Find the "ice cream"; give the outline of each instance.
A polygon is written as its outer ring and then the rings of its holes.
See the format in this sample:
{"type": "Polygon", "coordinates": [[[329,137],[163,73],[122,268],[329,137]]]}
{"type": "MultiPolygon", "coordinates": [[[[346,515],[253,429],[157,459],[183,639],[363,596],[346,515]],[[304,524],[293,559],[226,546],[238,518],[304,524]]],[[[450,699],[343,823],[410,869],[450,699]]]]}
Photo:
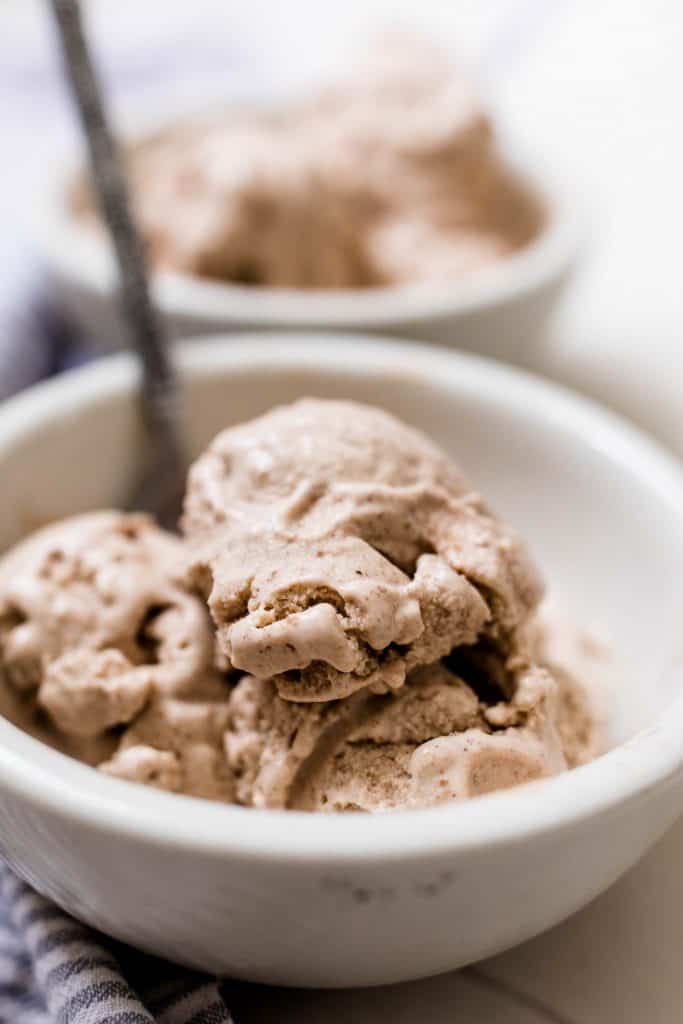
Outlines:
{"type": "MultiPolygon", "coordinates": [[[[456,279],[503,258],[529,243],[539,231],[544,217],[540,202],[519,180],[500,155],[489,120],[469,88],[438,49],[418,39],[400,36],[382,40],[339,84],[323,89],[316,98],[278,110],[231,109],[178,123],[130,148],[129,166],[138,217],[153,260],[160,267],[238,284],[296,288],[353,288],[456,279]]],[[[93,206],[81,188],[74,197],[76,211],[92,220],[93,206]]]]}
{"type": "Polygon", "coordinates": [[[190,469],[181,538],[165,533],[146,517],[112,512],[92,513],[52,525],[24,542],[0,560],[0,710],[21,727],[109,774],[171,791],[249,806],[322,811],[416,808],[466,798],[556,773],[591,759],[599,745],[589,694],[566,665],[556,668],[536,612],[543,590],[537,570],[515,532],[497,518],[451,460],[426,437],[379,409],[353,403],[307,399],[221,432],[190,469]]]}
{"type": "Polygon", "coordinates": [[[184,526],[192,547],[192,583],[205,594],[216,625],[218,641],[232,667],[274,680],[280,695],[292,700],[316,701],[345,697],[359,688],[395,689],[412,668],[437,661],[457,647],[474,643],[480,635],[495,637],[511,651],[515,630],[537,603],[542,589],[538,575],[517,537],[494,518],[457,469],[426,438],[381,411],[352,403],[303,401],[220,434],[189,473],[184,526]]]}
{"type": "MultiPolygon", "coordinates": [[[[226,749],[240,802],[260,807],[289,807],[320,811],[354,810],[381,811],[403,807],[420,807],[476,795],[548,775],[588,760],[593,753],[588,705],[580,695],[576,704],[567,705],[549,673],[540,666],[528,669],[516,678],[517,693],[511,702],[487,705],[472,688],[442,662],[415,670],[397,693],[380,696],[364,690],[345,700],[309,706],[281,699],[273,686],[247,676],[238,683],[230,698],[231,722],[226,737],[226,749]]],[[[575,695],[578,686],[565,678],[562,683],[575,695]]]]}
{"type": "MultiPolygon", "coordinates": [[[[209,749],[220,755],[228,687],[215,665],[214,635],[205,605],[181,584],[185,552],[177,539],[159,529],[145,516],[103,512],[74,517],[38,532],[7,555],[0,564],[0,667],[3,683],[3,713],[65,751],[122,776],[200,795],[208,795],[209,749]],[[167,782],[173,757],[176,785],[167,782]],[[172,730],[167,726],[175,708],[180,707],[172,730]],[[196,759],[205,761],[197,780],[196,759]]],[[[226,771],[222,794],[229,799],[233,790],[230,775],[226,771]]],[[[215,772],[222,778],[224,757],[215,772]]]]}

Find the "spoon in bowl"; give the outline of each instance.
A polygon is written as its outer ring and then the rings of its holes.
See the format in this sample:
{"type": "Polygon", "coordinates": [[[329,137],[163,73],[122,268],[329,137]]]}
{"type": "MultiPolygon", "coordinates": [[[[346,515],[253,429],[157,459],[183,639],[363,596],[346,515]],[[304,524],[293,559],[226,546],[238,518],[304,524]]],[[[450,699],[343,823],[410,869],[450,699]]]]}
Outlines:
{"type": "Polygon", "coordinates": [[[127,504],[131,509],[150,513],[166,528],[177,526],[184,487],[186,463],[181,426],[181,401],[179,383],[169,352],[165,331],[151,296],[148,267],[142,242],[134,222],[122,161],[108,122],[100,86],[85,34],[78,0],[50,0],[60,40],[66,75],[76,104],[87,143],[94,185],[103,218],[108,228],[117,264],[120,301],[130,348],[138,357],[142,372],[140,401],[147,442],[146,465],[142,475],[131,491],[127,504]]]}

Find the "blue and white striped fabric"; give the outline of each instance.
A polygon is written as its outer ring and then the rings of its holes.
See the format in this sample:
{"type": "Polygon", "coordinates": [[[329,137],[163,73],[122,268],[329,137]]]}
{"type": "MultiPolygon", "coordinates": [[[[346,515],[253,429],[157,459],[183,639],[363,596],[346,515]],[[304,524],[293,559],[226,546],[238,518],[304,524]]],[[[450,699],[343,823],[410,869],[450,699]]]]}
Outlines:
{"type": "Polygon", "coordinates": [[[224,1024],[233,1020],[222,998],[217,980],[159,960],[112,941],[80,924],[31,889],[0,862],[0,1024],[182,1024],[224,1024]]]}

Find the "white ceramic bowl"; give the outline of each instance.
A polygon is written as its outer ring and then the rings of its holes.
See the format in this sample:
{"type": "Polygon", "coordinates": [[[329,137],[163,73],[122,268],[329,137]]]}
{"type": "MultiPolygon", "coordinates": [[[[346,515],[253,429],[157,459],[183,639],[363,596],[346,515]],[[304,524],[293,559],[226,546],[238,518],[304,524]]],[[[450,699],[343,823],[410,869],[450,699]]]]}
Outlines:
{"type": "MultiPolygon", "coordinates": [[[[367,331],[391,330],[394,334],[448,343],[498,356],[536,345],[545,321],[570,274],[586,228],[574,191],[545,165],[542,158],[507,140],[500,140],[509,164],[540,198],[548,212],[544,228],[532,243],[496,264],[449,283],[345,290],[305,290],[238,286],[171,272],[156,273],[154,283],[155,299],[175,339],[230,330],[285,328],[324,328],[367,331]]],[[[66,201],[67,187],[77,169],[73,165],[57,175],[33,210],[34,234],[70,314],[94,343],[105,349],[121,348],[123,333],[114,294],[115,273],[109,248],[102,238],[73,218],[66,201]]],[[[140,138],[161,122],[144,118],[145,133],[138,128],[130,137],[140,138]]]]}
{"type": "MultiPolygon", "coordinates": [[[[311,986],[345,986],[392,982],[443,971],[503,949],[551,926],[586,903],[632,865],[675,819],[683,803],[683,669],[680,625],[683,602],[683,480],[677,464],[624,423],[581,399],[510,369],[442,350],[333,335],[302,340],[280,337],[191,343],[180,358],[188,391],[192,449],[196,453],[219,428],[306,393],[377,402],[427,431],[456,456],[498,508],[528,536],[543,567],[581,622],[599,621],[611,631],[627,670],[617,692],[614,725],[622,744],[588,766],[547,781],[437,809],[375,816],[256,811],[169,795],[100,775],[0,721],[0,847],[20,874],[76,916],[121,939],[197,967],[253,980],[311,986]]],[[[134,397],[135,367],[126,357],[118,356],[39,387],[0,408],[0,477],[3,483],[0,547],[46,520],[123,500],[141,441],[134,397]]]]}

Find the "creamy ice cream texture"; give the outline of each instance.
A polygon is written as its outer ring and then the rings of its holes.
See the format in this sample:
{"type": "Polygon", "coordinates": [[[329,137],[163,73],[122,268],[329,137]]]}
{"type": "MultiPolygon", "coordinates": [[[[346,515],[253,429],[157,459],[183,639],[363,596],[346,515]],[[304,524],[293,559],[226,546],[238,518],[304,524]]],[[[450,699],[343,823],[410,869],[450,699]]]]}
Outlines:
{"type": "Polygon", "coordinates": [[[113,512],[93,513],[50,526],[22,543],[0,561],[0,710],[27,731],[112,775],[178,792],[257,807],[376,811],[433,805],[551,775],[590,759],[598,745],[588,693],[567,669],[551,666],[535,612],[543,591],[538,573],[519,538],[496,517],[449,458],[427,438],[378,409],[351,403],[306,399],[220,433],[189,471],[182,539],[165,533],[146,517],[113,512]]]}
{"type": "Polygon", "coordinates": [[[539,578],[520,541],[494,517],[447,457],[424,437],[378,410],[349,403],[303,401],[222,433],[190,470],[183,528],[193,543],[192,582],[206,597],[217,628],[219,642],[232,666],[260,677],[272,677],[281,696],[300,702],[341,698],[362,687],[384,690],[401,687],[410,668],[432,663],[485,634],[512,651],[515,631],[539,600],[542,590],[539,578]]]}
{"type": "Polygon", "coordinates": [[[142,516],[103,512],[73,518],[40,531],[7,555],[0,565],[0,664],[3,683],[2,710],[6,715],[66,752],[107,769],[107,759],[118,750],[112,772],[194,794],[232,798],[232,780],[222,753],[222,730],[227,722],[226,703],[231,688],[214,665],[214,635],[204,603],[188,591],[182,583],[184,554],[181,543],[142,516]]]}
{"type": "MultiPolygon", "coordinates": [[[[195,275],[242,284],[297,288],[358,288],[426,281],[451,281],[503,258],[532,241],[544,221],[540,202],[506,164],[499,151],[490,121],[467,85],[439,50],[421,40],[397,35],[362,57],[346,78],[309,101],[278,110],[226,110],[179,123],[130,148],[129,165],[138,217],[152,257],[158,266],[195,275]]],[[[94,209],[86,194],[76,191],[75,208],[91,218],[94,209]]]]}

